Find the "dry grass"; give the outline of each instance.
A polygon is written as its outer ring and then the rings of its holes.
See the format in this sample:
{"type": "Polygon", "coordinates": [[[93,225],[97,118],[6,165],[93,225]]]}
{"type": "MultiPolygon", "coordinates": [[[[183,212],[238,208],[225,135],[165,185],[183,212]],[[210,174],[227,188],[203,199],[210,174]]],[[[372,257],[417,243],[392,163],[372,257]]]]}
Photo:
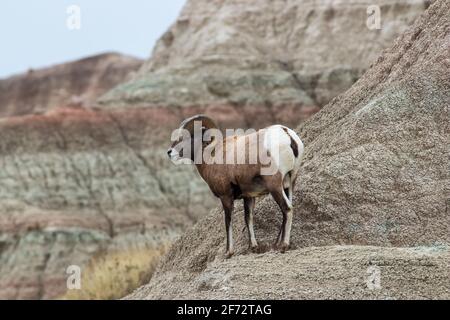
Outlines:
{"type": "Polygon", "coordinates": [[[129,294],[137,288],[149,282],[161,257],[167,250],[168,246],[162,246],[159,248],[147,249],[137,249],[107,254],[103,256],[93,259],[91,263],[83,269],[82,273],[80,290],[70,290],[60,299],[73,300],[108,300],[119,299],[129,294]]]}

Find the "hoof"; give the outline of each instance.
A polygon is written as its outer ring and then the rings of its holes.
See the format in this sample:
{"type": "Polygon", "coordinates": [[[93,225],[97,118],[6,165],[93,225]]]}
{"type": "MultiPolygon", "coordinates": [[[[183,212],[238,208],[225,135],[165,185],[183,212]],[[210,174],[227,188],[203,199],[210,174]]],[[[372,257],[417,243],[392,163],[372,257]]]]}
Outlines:
{"type": "Polygon", "coordinates": [[[281,253],[285,253],[289,248],[289,244],[286,244],[284,243],[280,245],[279,248],[279,249],[281,253]]]}
{"type": "Polygon", "coordinates": [[[255,246],[250,246],[250,248],[251,252],[256,253],[258,253],[260,251],[260,247],[257,245],[255,246]]]}
{"type": "Polygon", "coordinates": [[[234,252],[227,252],[225,255],[225,259],[229,259],[233,256],[234,252]]]}

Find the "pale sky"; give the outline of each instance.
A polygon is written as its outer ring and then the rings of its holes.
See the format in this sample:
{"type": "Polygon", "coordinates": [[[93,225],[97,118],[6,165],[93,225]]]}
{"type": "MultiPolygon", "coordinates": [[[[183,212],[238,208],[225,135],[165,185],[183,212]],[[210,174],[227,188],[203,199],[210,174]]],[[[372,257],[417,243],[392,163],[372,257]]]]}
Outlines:
{"type": "Polygon", "coordinates": [[[39,0],[2,0],[0,6],[0,79],[13,74],[24,72],[30,68],[35,69],[69,61],[109,51],[114,51],[142,58],[148,58],[156,41],[176,19],[186,0],[168,0],[164,1],[150,0],[39,0]],[[66,10],[73,4],[81,9],[81,30],[70,30],[67,26],[69,15],[66,10]]]}

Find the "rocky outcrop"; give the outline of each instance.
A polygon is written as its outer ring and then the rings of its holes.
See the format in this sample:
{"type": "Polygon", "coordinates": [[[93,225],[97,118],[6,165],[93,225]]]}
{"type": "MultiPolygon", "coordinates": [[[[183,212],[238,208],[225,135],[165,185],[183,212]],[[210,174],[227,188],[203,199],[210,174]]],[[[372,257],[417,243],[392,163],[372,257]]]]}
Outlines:
{"type": "Polygon", "coordinates": [[[137,59],[113,53],[107,53],[82,59],[77,61],[38,70],[29,70],[26,74],[14,76],[0,81],[0,117],[16,116],[20,115],[44,113],[49,110],[63,106],[91,106],[99,96],[119,84],[125,81],[140,68],[143,62],[137,59]]]}
{"type": "Polygon", "coordinates": [[[105,107],[134,106],[218,106],[230,105],[245,108],[263,108],[262,114],[268,107],[274,114],[281,113],[280,120],[287,124],[294,125],[307,118],[334,97],[349,88],[371,64],[384,48],[388,47],[397,36],[405,30],[428,5],[429,1],[410,0],[406,1],[368,1],[362,0],[342,1],[326,0],[316,1],[302,0],[253,2],[238,0],[192,0],[187,2],[177,21],[163,36],[156,45],[152,57],[133,80],[116,88],[104,96],[100,101],[105,107]],[[367,8],[372,5],[380,7],[382,28],[372,30],[367,27],[367,8]]]}
{"type": "MultiPolygon", "coordinates": [[[[449,298],[450,226],[449,203],[450,179],[448,167],[449,152],[450,64],[450,3],[445,0],[439,0],[434,3],[376,62],[356,84],[344,94],[334,99],[318,114],[297,129],[306,147],[299,180],[294,197],[295,213],[292,235],[292,250],[285,255],[269,253],[255,254],[248,253],[246,232],[242,232],[244,226],[242,208],[238,209],[234,219],[238,254],[229,261],[224,260],[224,235],[221,212],[217,210],[200,222],[175,243],[149,285],[139,290],[133,298],[242,298],[264,297],[269,298],[329,298],[338,296],[344,298],[449,298]],[[381,269],[381,276],[388,280],[386,289],[374,294],[360,287],[366,285],[360,281],[371,263],[381,269]],[[337,245],[370,245],[379,247],[335,247],[337,245]],[[318,292],[310,293],[300,291],[314,288],[318,292]],[[266,290],[262,289],[261,278],[265,281],[266,290]],[[261,293],[256,293],[255,288],[261,288],[261,293]],[[408,249],[395,247],[416,247],[408,249]]],[[[263,245],[274,241],[280,221],[279,209],[269,197],[257,202],[255,218],[256,236],[263,245]]]]}

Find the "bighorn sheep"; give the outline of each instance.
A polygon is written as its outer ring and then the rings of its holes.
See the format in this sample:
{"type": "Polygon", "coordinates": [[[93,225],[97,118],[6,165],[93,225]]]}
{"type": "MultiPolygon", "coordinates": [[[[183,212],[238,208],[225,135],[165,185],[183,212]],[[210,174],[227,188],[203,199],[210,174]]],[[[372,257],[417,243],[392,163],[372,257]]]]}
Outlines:
{"type": "Polygon", "coordinates": [[[168,151],[169,158],[175,163],[187,161],[195,164],[200,175],[209,186],[214,195],[220,199],[224,210],[227,241],[227,258],[233,255],[232,216],[235,199],[243,199],[244,203],[245,221],[248,232],[250,246],[252,250],[256,250],[258,246],[253,229],[253,212],[255,204],[255,198],[263,195],[270,194],[281,209],[283,216],[283,221],[279,231],[275,246],[284,252],[288,249],[293,215],[293,206],[292,201],[294,185],[297,177],[304,148],[303,143],[294,131],[284,126],[276,125],[241,135],[228,136],[224,138],[214,122],[209,117],[202,115],[197,115],[183,121],[179,129],[175,131],[172,137],[173,144],[168,151]],[[236,160],[236,154],[241,156],[240,162],[236,160]],[[256,152],[261,158],[255,159],[256,152]],[[268,171],[268,163],[273,170],[268,171]]]}

